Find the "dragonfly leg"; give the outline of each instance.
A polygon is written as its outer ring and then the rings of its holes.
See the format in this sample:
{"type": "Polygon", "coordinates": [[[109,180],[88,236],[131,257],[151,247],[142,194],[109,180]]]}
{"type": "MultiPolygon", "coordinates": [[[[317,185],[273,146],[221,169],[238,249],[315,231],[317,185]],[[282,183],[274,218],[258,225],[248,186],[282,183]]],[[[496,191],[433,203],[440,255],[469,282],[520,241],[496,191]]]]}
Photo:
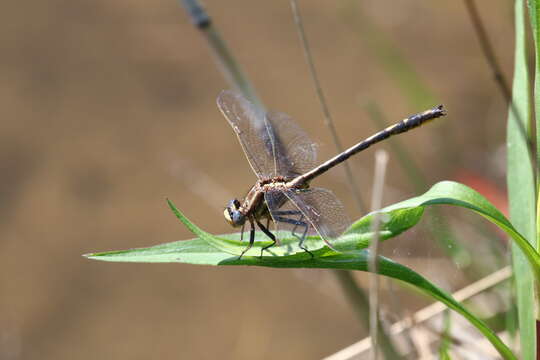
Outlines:
{"type": "Polygon", "coordinates": [[[257,224],[262,231],[272,240],[272,243],[271,244],[264,247],[261,250],[260,258],[262,258],[264,250],[266,250],[271,247],[273,247],[276,243],[276,239],[275,235],[270,232],[267,227],[264,226],[261,222],[257,220],[257,224]]]}
{"type": "Polygon", "coordinates": [[[240,255],[237,260],[241,260],[242,256],[253,246],[255,238],[255,227],[252,219],[249,219],[251,228],[250,229],[250,236],[249,245],[244,249],[240,255]]]}
{"type": "Polygon", "coordinates": [[[302,213],[298,210],[276,210],[278,211],[273,211],[272,214],[275,215],[279,216],[282,215],[298,215],[302,213]]]}
{"type": "MultiPolygon", "coordinates": [[[[299,215],[298,219],[293,219],[298,222],[296,223],[291,232],[292,235],[298,238],[298,236],[296,233],[296,229],[300,226],[304,226],[306,223],[302,221],[304,217],[304,215],[298,210],[287,210],[283,211],[279,210],[272,213],[275,215],[299,215]]],[[[305,227],[305,232],[307,232],[307,227],[305,227]]]]}
{"type": "Polygon", "coordinates": [[[245,227],[245,223],[244,223],[241,228],[241,236],[240,241],[243,242],[243,238],[245,227]]]}
{"type": "Polygon", "coordinates": [[[296,233],[297,228],[300,226],[304,227],[304,232],[301,239],[305,239],[307,232],[309,225],[305,222],[303,221],[304,217],[303,213],[301,211],[295,210],[289,210],[285,211],[277,211],[272,213],[275,215],[299,215],[298,219],[293,220],[297,221],[291,232],[292,235],[298,238],[300,237],[296,233]]]}
{"type": "Polygon", "coordinates": [[[296,237],[300,240],[299,245],[300,248],[311,255],[312,259],[314,257],[313,253],[308,250],[304,245],[304,241],[305,241],[309,225],[307,222],[299,220],[293,219],[288,218],[280,216],[274,216],[275,221],[280,222],[291,224],[296,226],[292,229],[294,230],[298,227],[303,227],[304,229],[302,236],[297,235],[293,233],[291,234],[296,237]]]}
{"type": "MultiPolygon", "coordinates": [[[[305,222],[306,226],[304,227],[304,231],[301,237],[300,244],[299,242],[299,247],[310,254],[313,259],[314,255],[305,247],[304,242],[307,236],[307,233],[309,225],[306,223],[305,222]]],[[[302,216],[299,220],[303,219],[303,214],[302,216]]],[[[296,225],[295,228],[293,229],[296,229],[296,225]]]]}
{"type": "MultiPolygon", "coordinates": [[[[304,222],[303,223],[304,216],[300,211],[299,214],[299,218],[297,219],[298,223],[294,226],[291,232],[293,236],[298,237],[297,233],[296,235],[296,230],[301,222],[303,224],[308,224],[304,222]]],[[[305,238],[308,228],[309,227],[305,227],[304,229],[304,233],[302,237],[305,238]]]]}

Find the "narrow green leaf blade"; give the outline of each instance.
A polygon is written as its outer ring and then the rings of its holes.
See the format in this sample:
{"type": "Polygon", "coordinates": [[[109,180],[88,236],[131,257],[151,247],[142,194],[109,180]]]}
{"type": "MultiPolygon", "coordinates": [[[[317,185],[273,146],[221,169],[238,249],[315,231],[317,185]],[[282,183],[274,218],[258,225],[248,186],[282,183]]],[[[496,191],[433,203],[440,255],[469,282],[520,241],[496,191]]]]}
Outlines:
{"type": "MultiPolygon", "coordinates": [[[[167,200],[169,206],[177,218],[194,234],[206,241],[210,245],[227,253],[239,256],[247,247],[246,238],[241,242],[241,233],[215,236],[205,232],[189,221],[175,206],[171,201],[167,200]]],[[[374,214],[369,214],[356,222],[338,239],[333,242],[334,248],[342,252],[366,249],[374,235],[372,231],[372,223],[374,214]]],[[[408,209],[398,209],[384,215],[384,222],[379,229],[379,240],[385,240],[396,236],[415,225],[420,219],[423,213],[423,208],[412,208],[408,209]]],[[[312,258],[311,256],[299,247],[298,239],[286,231],[282,234],[277,233],[282,245],[273,247],[264,252],[263,256],[290,256],[296,254],[302,257],[312,258]]],[[[332,252],[318,236],[308,236],[304,244],[316,255],[323,255],[332,252]]],[[[262,248],[272,243],[264,233],[257,231],[255,237],[255,244],[244,256],[260,256],[262,248]]]]}
{"type": "MultiPolygon", "coordinates": [[[[279,268],[317,268],[351,270],[368,271],[369,252],[365,250],[347,253],[333,253],[313,258],[300,254],[288,256],[268,257],[262,258],[247,256],[239,260],[237,256],[223,252],[211,246],[204,240],[198,238],[192,240],[180,241],[147,248],[89,254],[85,256],[94,260],[112,261],[163,262],[178,262],[195,264],[218,265],[240,265],[259,266],[279,268]]],[[[403,281],[414,286],[427,295],[442,302],[469,320],[493,345],[499,352],[504,359],[516,359],[508,347],[482,321],[477,318],[445,292],[414,271],[387,258],[379,257],[379,274],[403,281]]]]}
{"type": "MultiPolygon", "coordinates": [[[[540,130],[540,57],[540,8],[540,0],[528,0],[529,12],[529,17],[532,29],[534,42],[535,54],[535,69],[534,94],[535,92],[534,102],[536,117],[536,128],[540,130]]],[[[540,165],[540,141],[538,141],[540,137],[540,133],[537,131],[537,156],[536,162],[540,165]]]]}
{"type": "MultiPolygon", "coordinates": [[[[507,133],[507,178],[510,214],[512,223],[529,242],[534,239],[535,231],[535,195],[534,172],[528,145],[529,140],[523,130],[527,131],[530,127],[531,112],[529,78],[527,60],[526,18],[524,0],[515,0],[515,58],[512,98],[508,116],[507,133]]],[[[536,359],[536,327],[535,322],[534,275],[526,257],[514,242],[512,248],[512,262],[515,281],[521,350],[523,359],[536,359]]],[[[531,15],[536,12],[536,6],[531,3],[532,8],[531,15]]],[[[536,20],[532,25],[536,29],[536,20]]]]}
{"type": "MultiPolygon", "coordinates": [[[[371,235],[371,222],[375,214],[369,214],[353,224],[337,242],[344,252],[336,252],[324,246],[320,239],[313,237],[309,239],[308,246],[313,246],[315,257],[313,258],[304,252],[294,248],[296,239],[284,239],[283,245],[272,250],[271,256],[258,257],[248,254],[239,260],[238,256],[245,247],[245,243],[239,241],[240,234],[214,236],[205,232],[189,221],[169,200],[168,203],[175,215],[199,238],[193,240],[181,241],[147,248],[89,254],[85,257],[97,260],[110,261],[153,262],[177,262],[212,265],[243,265],[282,268],[319,268],[367,271],[369,254],[366,250],[361,250],[368,246],[371,235]]],[[[440,204],[455,205],[470,209],[485,217],[506,231],[520,247],[533,267],[539,268],[539,255],[505,217],[496,208],[477,192],[459,183],[445,181],[435,185],[425,194],[390,206],[380,211],[383,221],[381,229],[381,238],[390,238],[415,225],[422,215],[425,206],[440,204]]],[[[433,298],[442,302],[469,320],[494,346],[505,359],[516,359],[507,346],[479,319],[470,313],[449,295],[412,270],[383,257],[379,257],[379,273],[411,284],[433,298]]],[[[254,254],[260,254],[260,248],[268,243],[262,234],[258,233],[254,254]]]]}
{"type": "Polygon", "coordinates": [[[510,236],[514,242],[521,250],[528,261],[534,273],[540,278],[538,273],[540,270],[540,255],[506,217],[484,197],[474,190],[462,184],[450,181],[444,181],[436,184],[426,193],[418,197],[412,198],[385,208],[385,212],[405,208],[432,205],[451,205],[458,206],[470,209],[484,217],[498,226],[510,236]]]}

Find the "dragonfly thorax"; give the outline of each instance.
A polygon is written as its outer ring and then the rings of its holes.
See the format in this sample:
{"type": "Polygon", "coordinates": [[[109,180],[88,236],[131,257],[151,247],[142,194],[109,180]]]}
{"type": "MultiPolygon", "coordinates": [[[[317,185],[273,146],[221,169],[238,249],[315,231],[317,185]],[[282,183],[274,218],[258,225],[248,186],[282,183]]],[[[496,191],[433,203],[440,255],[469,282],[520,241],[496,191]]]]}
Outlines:
{"type": "MultiPolygon", "coordinates": [[[[277,191],[285,191],[289,188],[287,184],[288,179],[282,176],[278,176],[273,178],[258,180],[250,190],[242,201],[235,199],[229,201],[224,211],[224,216],[226,220],[231,226],[236,227],[243,226],[248,219],[251,221],[267,217],[269,217],[268,209],[264,199],[264,195],[266,192],[277,191]]],[[[300,188],[307,188],[306,184],[300,188]]]]}

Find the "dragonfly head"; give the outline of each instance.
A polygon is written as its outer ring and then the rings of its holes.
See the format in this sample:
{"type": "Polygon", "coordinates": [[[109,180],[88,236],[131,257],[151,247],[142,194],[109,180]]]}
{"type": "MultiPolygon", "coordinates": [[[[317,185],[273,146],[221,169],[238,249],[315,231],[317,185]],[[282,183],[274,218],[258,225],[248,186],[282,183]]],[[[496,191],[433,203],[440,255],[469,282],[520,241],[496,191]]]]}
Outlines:
{"type": "Polygon", "coordinates": [[[227,206],[224,211],[224,216],[226,220],[230,225],[234,227],[238,227],[244,225],[246,218],[244,214],[240,210],[241,205],[237,198],[229,201],[227,206]]]}

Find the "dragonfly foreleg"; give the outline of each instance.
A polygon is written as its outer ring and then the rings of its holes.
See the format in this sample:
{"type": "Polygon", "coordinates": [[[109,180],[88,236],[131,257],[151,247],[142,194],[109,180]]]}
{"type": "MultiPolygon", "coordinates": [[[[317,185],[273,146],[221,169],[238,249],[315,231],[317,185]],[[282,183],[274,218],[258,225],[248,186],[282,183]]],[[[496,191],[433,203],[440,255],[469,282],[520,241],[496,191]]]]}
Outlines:
{"type": "Polygon", "coordinates": [[[271,244],[264,247],[261,250],[260,258],[262,258],[263,254],[263,251],[268,249],[268,248],[272,247],[277,243],[275,235],[270,232],[267,227],[264,226],[261,222],[257,220],[257,224],[262,231],[272,240],[272,243],[271,244]]]}
{"type": "Polygon", "coordinates": [[[280,216],[274,216],[274,221],[279,222],[286,223],[294,225],[293,232],[292,230],[291,234],[299,239],[299,247],[303,250],[311,255],[311,258],[315,256],[304,246],[304,242],[306,238],[309,227],[309,223],[302,221],[303,215],[299,211],[294,213],[297,215],[299,212],[301,216],[299,220],[284,217],[280,216]],[[295,231],[297,227],[302,227],[304,228],[302,236],[295,235],[295,231]]]}
{"type": "Polygon", "coordinates": [[[243,250],[238,259],[239,261],[245,253],[253,246],[255,238],[255,227],[252,219],[249,219],[250,225],[251,226],[250,231],[250,238],[248,246],[243,250]]]}
{"type": "Polygon", "coordinates": [[[243,242],[243,238],[245,227],[245,223],[244,223],[241,228],[241,234],[240,241],[243,242]]]}

